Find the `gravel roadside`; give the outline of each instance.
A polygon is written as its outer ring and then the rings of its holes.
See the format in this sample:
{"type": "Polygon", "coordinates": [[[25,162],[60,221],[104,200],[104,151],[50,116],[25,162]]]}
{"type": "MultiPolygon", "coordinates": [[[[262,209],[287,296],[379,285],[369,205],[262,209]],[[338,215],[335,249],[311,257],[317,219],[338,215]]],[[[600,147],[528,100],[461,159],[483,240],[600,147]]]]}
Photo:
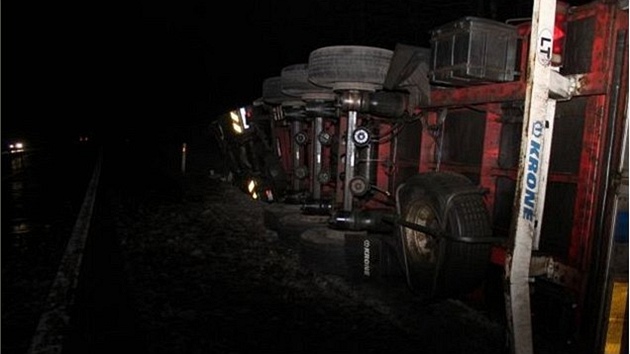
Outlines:
{"type": "MultiPolygon", "coordinates": [[[[263,215],[267,204],[254,201],[230,184],[217,178],[210,178],[203,168],[182,177],[164,179],[165,183],[146,184],[142,194],[131,186],[116,195],[115,221],[131,295],[137,305],[140,332],[149,353],[240,353],[281,352],[304,353],[485,353],[506,353],[504,327],[456,299],[430,303],[417,302],[402,286],[392,284],[388,290],[362,288],[337,276],[317,273],[301,265],[299,251],[289,246],[273,231],[266,228],[263,215]]],[[[136,184],[143,184],[138,176],[136,184]]]]}

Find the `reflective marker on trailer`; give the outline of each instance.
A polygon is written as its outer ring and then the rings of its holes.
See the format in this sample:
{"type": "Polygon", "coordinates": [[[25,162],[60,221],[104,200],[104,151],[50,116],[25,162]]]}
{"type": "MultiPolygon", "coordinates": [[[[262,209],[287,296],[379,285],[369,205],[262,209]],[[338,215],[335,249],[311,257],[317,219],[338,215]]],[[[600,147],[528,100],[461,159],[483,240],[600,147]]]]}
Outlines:
{"type": "Polygon", "coordinates": [[[610,306],[606,336],[605,354],[620,354],[622,345],[625,318],[627,305],[628,293],[628,283],[626,282],[614,281],[611,297],[610,306]]]}
{"type": "Polygon", "coordinates": [[[256,182],[254,180],[250,180],[248,184],[248,189],[249,193],[255,192],[254,191],[256,186],[256,182]]]}
{"type": "Polygon", "coordinates": [[[242,132],[250,127],[249,126],[246,119],[246,112],[245,108],[241,108],[237,111],[231,111],[230,114],[230,118],[232,122],[232,127],[234,131],[238,134],[244,133],[242,132]]]}
{"type": "Polygon", "coordinates": [[[247,113],[244,107],[241,107],[239,110],[242,123],[244,129],[248,129],[249,127],[247,120],[247,113]]]}

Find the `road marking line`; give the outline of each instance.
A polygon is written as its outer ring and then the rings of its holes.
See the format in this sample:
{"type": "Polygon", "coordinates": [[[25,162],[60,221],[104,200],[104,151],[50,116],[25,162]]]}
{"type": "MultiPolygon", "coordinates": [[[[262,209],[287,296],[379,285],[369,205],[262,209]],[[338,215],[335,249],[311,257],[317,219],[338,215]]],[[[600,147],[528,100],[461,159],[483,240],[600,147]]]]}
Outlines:
{"type": "Polygon", "coordinates": [[[65,336],[69,326],[70,318],[69,311],[73,305],[85,246],[94,207],[96,194],[101,170],[102,154],[101,150],[84,198],[81,209],[75,222],[72,234],[68,242],[54,281],[49,292],[44,308],[27,354],[61,353],[65,336]]]}

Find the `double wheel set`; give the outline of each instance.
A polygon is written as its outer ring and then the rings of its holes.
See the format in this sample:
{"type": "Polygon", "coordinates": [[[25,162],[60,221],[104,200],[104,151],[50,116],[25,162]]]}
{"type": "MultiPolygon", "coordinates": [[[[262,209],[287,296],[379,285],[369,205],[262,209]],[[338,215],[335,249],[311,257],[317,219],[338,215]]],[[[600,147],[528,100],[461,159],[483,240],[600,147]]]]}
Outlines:
{"type": "MultiPolygon", "coordinates": [[[[276,222],[275,228],[291,230],[285,233],[297,243],[304,261],[316,270],[366,280],[400,274],[414,292],[430,298],[462,294],[473,290],[482,283],[490,264],[490,251],[494,240],[488,212],[483,199],[484,191],[462,174],[444,171],[419,173],[401,182],[388,192],[390,207],[377,210],[365,209],[366,201],[372,195],[364,190],[376,187],[375,177],[379,164],[370,165],[369,169],[361,168],[357,162],[365,159],[361,152],[367,146],[378,151],[378,141],[369,138],[371,119],[391,118],[393,126],[399,117],[409,113],[422,97],[428,95],[428,88],[422,85],[424,75],[421,51],[408,51],[395,52],[379,48],[355,46],[334,46],[317,49],[311,53],[308,63],[289,66],[283,70],[277,86],[264,85],[263,100],[283,110],[285,116],[309,125],[317,119],[331,120],[336,129],[338,158],[327,161],[318,156],[320,164],[310,168],[311,176],[326,171],[335,171],[333,194],[326,196],[316,177],[307,184],[310,197],[334,199],[330,217],[303,221],[294,209],[290,222],[276,222]],[[352,227],[338,223],[340,215],[352,215],[352,227]],[[359,193],[352,187],[358,179],[365,182],[359,193]],[[368,134],[368,139],[356,140],[368,134]]],[[[315,141],[322,132],[311,130],[315,141]]],[[[297,169],[301,162],[294,159],[292,168],[297,169]]],[[[321,146],[315,146],[314,151],[321,151],[321,146]]],[[[406,149],[403,144],[396,149],[406,149]]]]}

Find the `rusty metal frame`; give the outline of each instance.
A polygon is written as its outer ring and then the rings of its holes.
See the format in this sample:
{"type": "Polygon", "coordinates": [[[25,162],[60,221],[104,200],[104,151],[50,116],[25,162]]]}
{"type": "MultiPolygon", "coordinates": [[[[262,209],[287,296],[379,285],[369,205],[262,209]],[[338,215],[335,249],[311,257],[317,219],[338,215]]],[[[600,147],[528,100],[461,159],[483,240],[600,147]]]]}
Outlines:
{"type": "MultiPolygon", "coordinates": [[[[612,70],[615,30],[628,28],[627,11],[621,15],[615,3],[596,2],[570,9],[566,21],[575,21],[591,17],[595,19],[595,32],[591,50],[592,62],[589,72],[574,76],[580,91],[572,96],[583,96],[587,101],[579,169],[577,173],[549,172],[548,181],[576,185],[576,199],[573,212],[573,222],[567,256],[560,256],[556,263],[585,273],[592,259],[593,245],[597,241],[595,230],[598,224],[598,211],[602,206],[604,177],[600,171],[605,147],[611,144],[608,137],[610,133],[607,129],[610,109],[609,96],[611,92],[612,70]]],[[[474,106],[486,112],[487,121],[483,144],[483,154],[480,166],[463,166],[441,163],[441,168],[460,172],[479,173],[481,186],[489,191],[484,197],[489,211],[493,211],[496,200],[496,182],[499,177],[517,178],[517,170],[513,168],[502,168],[497,165],[499,137],[502,123],[496,120],[501,116],[501,103],[525,100],[527,71],[521,59],[521,75],[517,81],[466,87],[442,88],[431,92],[430,104],[420,107],[428,122],[437,123],[438,109],[474,106]]],[[[430,131],[423,129],[422,134],[420,164],[419,173],[437,169],[435,161],[436,145],[430,131]]],[[[578,314],[584,305],[587,277],[580,277],[576,290],[581,292],[578,314]]],[[[492,262],[505,262],[505,249],[498,248],[493,250],[492,262]]],[[[522,55],[527,56],[529,41],[524,32],[520,32],[522,36],[522,55]]],[[[627,82],[622,81],[622,92],[627,92],[627,82]]],[[[624,70],[627,81],[627,62],[624,70]]],[[[581,320],[578,315],[578,327],[581,320]]]]}

